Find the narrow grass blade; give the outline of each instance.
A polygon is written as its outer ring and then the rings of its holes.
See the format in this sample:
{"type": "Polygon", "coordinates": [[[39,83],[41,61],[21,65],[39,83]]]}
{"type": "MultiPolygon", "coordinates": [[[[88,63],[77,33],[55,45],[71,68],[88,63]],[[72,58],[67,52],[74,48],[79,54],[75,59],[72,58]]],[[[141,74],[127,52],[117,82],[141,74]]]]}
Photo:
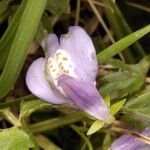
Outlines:
{"type": "Polygon", "coordinates": [[[13,44],[12,44],[8,58],[1,76],[0,79],[0,98],[1,98],[7,95],[10,90],[12,89],[15,82],[20,72],[25,60],[26,56],[27,56],[28,48],[32,41],[36,32],[37,27],[45,7],[46,1],[47,0],[28,0],[27,3],[26,7],[23,13],[18,29],[14,38],[13,44]]]}
{"type": "Polygon", "coordinates": [[[15,15],[9,25],[9,26],[2,37],[0,41],[0,54],[1,52],[0,59],[0,69],[1,71],[4,66],[6,62],[9,52],[15,36],[19,23],[21,19],[22,14],[25,8],[27,0],[23,0],[23,1],[17,10],[17,13],[16,11],[15,15]]]}
{"type": "Polygon", "coordinates": [[[147,26],[137,31],[136,31],[133,33],[120,40],[104,50],[97,55],[97,58],[100,63],[103,63],[108,59],[112,57],[128,47],[129,46],[141,38],[145,35],[150,32],[150,25],[147,25],[147,26]]]}
{"type": "MultiPolygon", "coordinates": [[[[110,24],[113,29],[113,30],[116,34],[118,40],[126,36],[127,35],[132,33],[132,31],[127,22],[124,18],[124,17],[121,12],[118,6],[110,0],[102,0],[102,2],[106,5],[110,6],[114,11],[115,12],[113,12],[106,8],[103,8],[106,15],[110,24]]],[[[144,51],[138,42],[135,42],[133,45],[133,47],[139,55],[141,57],[145,55],[145,52],[144,51]]],[[[124,51],[127,53],[122,53],[126,56],[127,54],[127,59],[129,59],[131,61],[128,57],[129,57],[129,54],[132,56],[132,54],[129,50],[128,48],[128,51],[124,51]]],[[[133,59],[132,57],[130,58],[133,59]]]]}

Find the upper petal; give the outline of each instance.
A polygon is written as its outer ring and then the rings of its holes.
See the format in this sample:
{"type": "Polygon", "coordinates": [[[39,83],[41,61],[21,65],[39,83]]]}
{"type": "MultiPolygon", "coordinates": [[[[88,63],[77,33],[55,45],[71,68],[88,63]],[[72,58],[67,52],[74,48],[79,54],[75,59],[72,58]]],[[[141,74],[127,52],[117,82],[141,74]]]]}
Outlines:
{"type": "Polygon", "coordinates": [[[59,50],[59,43],[58,38],[55,34],[51,33],[44,39],[43,40],[41,43],[41,45],[45,52],[47,52],[48,56],[50,56],[54,55],[55,52],[58,48],[59,50]]]}
{"type": "MultiPolygon", "coordinates": [[[[124,135],[122,136],[112,143],[111,148],[110,146],[110,150],[150,150],[150,145],[144,143],[136,139],[135,138],[128,135],[124,135]]],[[[142,134],[146,136],[150,136],[150,128],[145,129],[142,133],[142,134]]]]}
{"type": "Polygon", "coordinates": [[[32,93],[38,97],[43,100],[45,100],[51,103],[58,104],[66,103],[67,102],[66,98],[57,91],[51,88],[45,77],[44,70],[45,64],[45,60],[44,58],[40,58],[36,60],[35,60],[31,65],[28,70],[26,77],[26,82],[27,86],[32,93]]]}
{"type": "Polygon", "coordinates": [[[102,98],[99,94],[93,83],[88,82],[84,81],[80,81],[74,78],[67,75],[63,75],[59,77],[58,81],[58,85],[62,88],[64,92],[73,103],[81,109],[83,110],[92,116],[93,116],[98,119],[103,120],[108,120],[110,116],[108,109],[105,103],[104,103],[102,98]]]}
{"type": "Polygon", "coordinates": [[[75,65],[76,69],[75,72],[81,79],[95,81],[98,69],[98,64],[96,58],[96,54],[94,46],[92,41],[88,34],[86,33],[84,29],[78,26],[71,26],[73,27],[69,27],[69,31],[68,34],[62,35],[60,38],[60,48],[66,51],[72,58],[72,59],[76,66],[75,65]]]}

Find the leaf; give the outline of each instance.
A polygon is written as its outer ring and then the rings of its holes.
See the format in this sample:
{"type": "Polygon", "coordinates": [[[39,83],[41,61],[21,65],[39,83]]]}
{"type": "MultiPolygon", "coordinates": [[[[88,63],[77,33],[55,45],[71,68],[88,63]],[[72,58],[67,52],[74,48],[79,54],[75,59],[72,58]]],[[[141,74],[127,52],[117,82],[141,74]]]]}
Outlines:
{"type": "Polygon", "coordinates": [[[103,150],[108,150],[111,144],[112,139],[111,141],[111,135],[108,133],[107,133],[103,141],[103,150]]]}
{"type": "Polygon", "coordinates": [[[46,9],[50,11],[51,13],[57,15],[55,14],[68,13],[70,12],[70,9],[69,0],[49,0],[47,1],[47,5],[46,9]]]}
{"type": "Polygon", "coordinates": [[[108,60],[108,64],[109,63],[115,67],[115,68],[122,69],[126,69],[130,70],[130,67],[122,61],[118,59],[111,58],[108,60]]]}
{"type": "Polygon", "coordinates": [[[13,44],[12,44],[8,58],[3,71],[0,78],[0,98],[4,97],[12,88],[21,70],[25,60],[28,53],[28,49],[33,39],[36,32],[36,30],[40,21],[40,19],[44,10],[45,4],[46,4],[46,0],[30,0],[28,1],[27,2],[26,7],[21,18],[20,23],[18,27],[18,29],[14,38],[13,44]]]}
{"type": "Polygon", "coordinates": [[[123,100],[119,100],[121,101],[114,103],[115,104],[111,105],[110,110],[111,114],[114,115],[122,108],[125,103],[126,100],[124,98],[123,100]]]}
{"type": "Polygon", "coordinates": [[[20,118],[25,117],[27,117],[33,113],[33,112],[41,110],[45,108],[48,108],[53,107],[48,103],[38,99],[34,99],[36,100],[25,101],[21,103],[21,105],[20,118]]]}
{"type": "Polygon", "coordinates": [[[150,32],[150,25],[147,25],[147,26],[125,37],[120,40],[107,48],[98,54],[97,57],[98,61],[102,64],[103,63],[108,59],[114,56],[120,52],[128,47],[139,39],[143,37],[145,35],[150,32]]]}
{"type": "Polygon", "coordinates": [[[122,113],[126,114],[131,117],[139,121],[140,122],[144,122],[142,123],[150,125],[150,115],[149,114],[145,114],[134,110],[135,109],[126,108],[128,107],[123,107],[122,109],[122,113]]]}
{"type": "MultiPolygon", "coordinates": [[[[132,114],[125,114],[123,115],[122,115],[120,119],[124,122],[126,122],[126,123],[138,128],[138,129],[142,129],[141,130],[145,128],[147,125],[147,121],[143,120],[143,118],[141,119],[142,118],[138,118],[132,114]]],[[[149,122],[150,124],[150,121],[149,122]]]]}
{"type": "Polygon", "coordinates": [[[17,10],[14,16],[5,32],[0,41],[0,51],[1,55],[0,56],[0,69],[4,69],[3,68],[6,62],[10,49],[14,39],[14,37],[16,33],[16,31],[18,27],[19,23],[21,19],[21,17],[26,5],[26,1],[28,0],[23,0],[23,1],[17,10]]]}
{"type": "Polygon", "coordinates": [[[105,98],[104,96],[104,100],[107,106],[110,107],[110,96],[106,96],[105,98]]]}
{"type": "Polygon", "coordinates": [[[87,134],[88,135],[90,135],[94,133],[103,127],[104,123],[104,122],[100,120],[96,120],[91,126],[88,131],[87,134]]]}
{"type": "Polygon", "coordinates": [[[129,108],[133,111],[140,112],[145,114],[149,114],[150,116],[150,108],[149,110],[150,106],[150,92],[146,92],[148,93],[145,93],[137,97],[138,98],[131,99],[126,103],[125,107],[129,108]]]}
{"type": "Polygon", "coordinates": [[[8,17],[9,13],[10,13],[8,8],[9,4],[12,0],[1,0],[0,3],[0,23],[1,23],[8,17]]]}
{"type": "Polygon", "coordinates": [[[134,69],[138,70],[138,72],[143,74],[146,75],[150,68],[150,55],[145,56],[142,60],[141,58],[141,60],[136,66],[136,68],[133,66],[134,69]],[[142,69],[142,73],[141,71],[142,69]]]}
{"type": "Polygon", "coordinates": [[[143,89],[140,93],[140,94],[144,94],[150,91],[150,84],[149,84],[144,88],[146,89],[143,89]]]}
{"type": "Polygon", "coordinates": [[[33,141],[29,135],[24,131],[18,128],[13,128],[9,129],[6,129],[1,131],[0,134],[0,150],[14,150],[12,149],[19,150],[28,150],[32,148],[35,148],[34,142],[33,141]]]}
{"type": "MultiPolygon", "coordinates": [[[[138,91],[143,85],[145,81],[145,77],[149,69],[150,65],[150,56],[146,56],[138,63],[133,65],[129,65],[125,64],[123,66],[125,67],[121,67],[122,71],[123,72],[114,72],[107,75],[101,79],[101,85],[102,83],[100,90],[101,94],[104,96],[110,95],[111,99],[120,98],[122,98],[128,95],[130,95],[138,91]]],[[[114,59],[110,59],[113,60],[114,62],[114,59]]]]}
{"type": "Polygon", "coordinates": [[[102,95],[105,96],[110,95],[111,99],[120,98],[122,98],[128,95],[133,93],[141,88],[145,81],[145,79],[143,75],[133,72],[129,71],[131,72],[118,72],[112,73],[104,77],[101,81],[102,85],[100,89],[102,95]]]}

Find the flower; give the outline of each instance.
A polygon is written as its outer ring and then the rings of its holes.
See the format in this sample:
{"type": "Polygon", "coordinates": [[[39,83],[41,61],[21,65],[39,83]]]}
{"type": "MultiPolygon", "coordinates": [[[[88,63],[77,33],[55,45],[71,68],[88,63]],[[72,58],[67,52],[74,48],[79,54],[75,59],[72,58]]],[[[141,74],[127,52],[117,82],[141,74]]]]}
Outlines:
{"type": "Polygon", "coordinates": [[[92,116],[98,119],[103,120],[107,120],[110,116],[109,111],[107,107],[95,86],[95,82],[98,70],[98,64],[96,58],[95,48],[94,47],[91,39],[88,35],[84,30],[84,29],[78,26],[69,27],[69,31],[66,35],[61,35],[59,40],[55,34],[49,34],[47,38],[42,41],[41,45],[43,49],[47,49],[46,58],[40,58],[34,61],[29,68],[26,77],[26,83],[30,91],[35,95],[41,99],[49,102],[55,104],[64,104],[66,103],[70,105],[85,111],[92,116]]]}
{"type": "MultiPolygon", "coordinates": [[[[128,135],[124,135],[122,136],[112,143],[111,148],[110,146],[110,150],[150,150],[150,145],[147,144],[143,142],[138,140],[139,139],[135,139],[135,138],[128,135]]],[[[146,136],[150,136],[150,128],[146,128],[142,133],[142,135],[146,136]]]]}

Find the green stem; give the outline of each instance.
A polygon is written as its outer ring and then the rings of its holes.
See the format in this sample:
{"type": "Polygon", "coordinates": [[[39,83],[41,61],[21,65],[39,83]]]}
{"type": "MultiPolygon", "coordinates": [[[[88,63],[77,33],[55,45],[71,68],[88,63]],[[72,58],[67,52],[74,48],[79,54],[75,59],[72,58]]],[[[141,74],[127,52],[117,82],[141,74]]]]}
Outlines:
{"type": "Polygon", "coordinates": [[[123,107],[122,110],[121,108],[122,113],[127,114],[141,121],[147,122],[150,123],[150,116],[139,112],[134,111],[128,108],[123,107]]]}
{"type": "Polygon", "coordinates": [[[0,109],[4,108],[9,107],[20,104],[21,101],[24,100],[29,100],[37,98],[36,97],[32,95],[27,95],[29,96],[21,97],[13,100],[7,101],[9,102],[0,103],[0,109]]]}
{"type": "Polygon", "coordinates": [[[61,150],[61,149],[46,137],[40,134],[41,135],[36,135],[35,140],[36,138],[36,141],[41,148],[45,150],[61,150]]]}
{"type": "Polygon", "coordinates": [[[112,127],[111,130],[115,131],[115,132],[123,134],[127,134],[139,140],[140,141],[144,142],[148,144],[150,144],[150,138],[141,134],[137,133],[137,132],[122,128],[114,127],[112,127]]]}
{"type": "Polygon", "coordinates": [[[79,134],[85,142],[88,147],[89,150],[93,150],[92,144],[91,143],[88,138],[89,137],[87,137],[79,131],[79,130],[76,126],[72,125],[71,124],[71,128],[75,130],[77,134],[79,134]]]}
{"type": "Polygon", "coordinates": [[[12,113],[10,110],[11,109],[2,109],[1,111],[0,109],[0,113],[4,116],[4,119],[5,117],[7,121],[8,120],[12,125],[16,126],[20,126],[21,125],[20,122],[17,117],[13,114],[12,113]]]}
{"type": "Polygon", "coordinates": [[[51,119],[37,123],[30,125],[30,129],[32,133],[40,133],[45,131],[54,129],[59,127],[63,127],[62,126],[77,122],[78,121],[82,120],[84,117],[82,112],[76,112],[78,113],[74,113],[65,117],[60,117],[52,119],[51,119]]]}

